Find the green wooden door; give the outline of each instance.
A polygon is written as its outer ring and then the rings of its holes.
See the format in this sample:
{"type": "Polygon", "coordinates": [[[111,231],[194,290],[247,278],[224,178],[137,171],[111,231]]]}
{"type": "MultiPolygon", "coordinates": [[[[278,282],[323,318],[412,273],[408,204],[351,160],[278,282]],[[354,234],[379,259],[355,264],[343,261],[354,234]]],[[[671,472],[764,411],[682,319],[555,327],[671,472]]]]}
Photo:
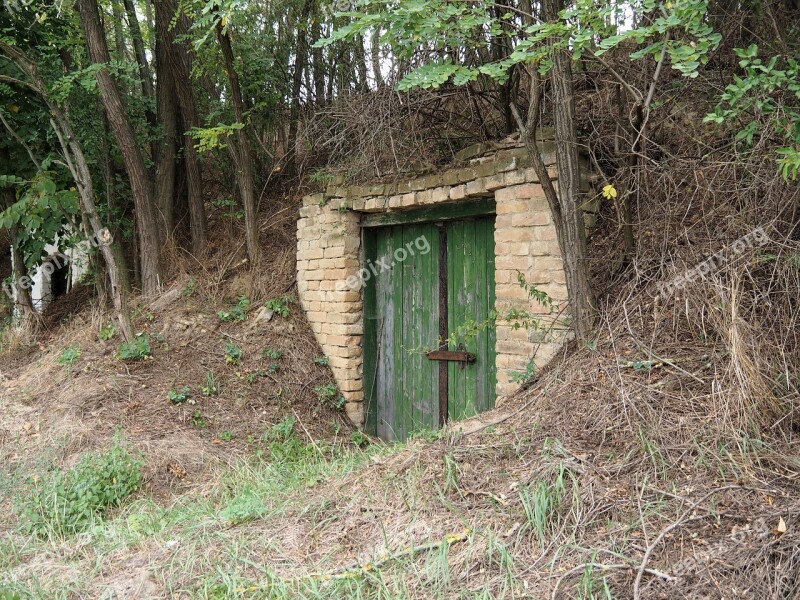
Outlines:
{"type": "Polygon", "coordinates": [[[496,334],[492,317],[495,303],[494,219],[483,219],[454,222],[447,227],[447,289],[448,295],[447,314],[448,350],[465,350],[476,357],[475,363],[465,365],[455,362],[448,362],[448,418],[459,420],[494,407],[496,379],[495,348],[496,334]]]}
{"type": "Polygon", "coordinates": [[[490,312],[494,305],[494,261],[493,218],[482,217],[458,221],[404,224],[365,229],[364,237],[366,268],[364,299],[365,321],[364,370],[368,430],[385,439],[402,440],[415,431],[438,428],[449,418],[459,419],[493,407],[496,376],[494,356],[495,334],[490,312]],[[470,352],[476,358],[472,363],[444,362],[430,359],[425,353],[438,348],[470,352]]]}

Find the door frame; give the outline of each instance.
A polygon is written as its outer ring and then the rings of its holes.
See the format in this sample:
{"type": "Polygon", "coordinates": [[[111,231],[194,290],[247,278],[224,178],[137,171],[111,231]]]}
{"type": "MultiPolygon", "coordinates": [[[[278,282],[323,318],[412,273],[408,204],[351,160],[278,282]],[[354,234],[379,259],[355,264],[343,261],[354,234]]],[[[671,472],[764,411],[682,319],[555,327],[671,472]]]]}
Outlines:
{"type": "MultiPolygon", "coordinates": [[[[496,216],[496,202],[493,196],[466,202],[438,205],[412,210],[362,214],[361,224],[362,250],[361,262],[365,267],[367,260],[374,259],[376,252],[376,229],[391,226],[424,223],[441,223],[466,219],[496,216]]],[[[378,343],[378,332],[367,318],[376,308],[375,286],[371,284],[362,286],[363,317],[363,376],[364,386],[365,428],[368,433],[377,436],[378,400],[375,396],[374,379],[377,375],[378,343]],[[371,375],[373,382],[369,381],[371,375]]],[[[441,394],[442,386],[447,387],[446,363],[442,363],[440,371],[440,428],[447,420],[447,394],[441,394]]],[[[440,314],[440,337],[443,327],[447,336],[447,318],[442,319],[440,314]]],[[[445,248],[441,247],[442,242],[446,245],[446,233],[440,239],[440,262],[445,248]]],[[[441,278],[443,272],[440,266],[439,274],[441,278]]],[[[447,302],[446,298],[442,300],[440,294],[440,302],[447,302]]]]}
{"type": "Polygon", "coordinates": [[[376,213],[364,213],[361,220],[362,237],[364,228],[371,228],[397,225],[456,220],[476,217],[496,215],[496,202],[493,196],[471,201],[451,204],[444,204],[404,211],[400,211],[376,213]]]}

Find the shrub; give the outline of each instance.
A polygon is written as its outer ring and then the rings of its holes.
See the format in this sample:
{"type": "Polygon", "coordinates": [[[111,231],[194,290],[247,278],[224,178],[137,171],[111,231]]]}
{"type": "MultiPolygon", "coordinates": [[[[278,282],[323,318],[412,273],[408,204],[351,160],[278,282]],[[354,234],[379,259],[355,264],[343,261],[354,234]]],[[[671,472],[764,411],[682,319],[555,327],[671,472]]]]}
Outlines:
{"type": "Polygon", "coordinates": [[[128,497],[140,488],[142,479],[141,472],[143,462],[140,455],[133,453],[120,434],[116,434],[111,448],[101,454],[88,454],[74,467],[65,471],[60,471],[47,478],[33,477],[29,479],[27,492],[19,502],[17,510],[25,523],[24,527],[28,532],[43,536],[51,532],[68,535],[79,533],[89,527],[95,518],[101,517],[111,508],[118,506],[128,497]]]}

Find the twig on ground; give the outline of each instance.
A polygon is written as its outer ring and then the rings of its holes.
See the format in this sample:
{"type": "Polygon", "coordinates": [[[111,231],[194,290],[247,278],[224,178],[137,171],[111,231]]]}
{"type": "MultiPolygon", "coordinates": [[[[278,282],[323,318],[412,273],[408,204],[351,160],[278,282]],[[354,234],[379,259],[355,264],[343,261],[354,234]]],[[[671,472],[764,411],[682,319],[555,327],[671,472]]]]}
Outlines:
{"type": "Polygon", "coordinates": [[[694,503],[682,513],[680,517],[670,525],[662,530],[659,534],[647,548],[645,552],[635,578],[633,590],[633,596],[634,600],[641,600],[640,590],[641,582],[645,572],[648,572],[647,564],[655,548],[667,534],[683,524],[687,519],[688,515],[707,499],[713,495],[729,489],[743,489],[742,486],[734,484],[717,488],[707,493],[694,503]]]}
{"type": "Polygon", "coordinates": [[[294,581],[306,579],[312,579],[324,581],[330,580],[355,578],[378,569],[386,563],[423,552],[433,550],[468,540],[472,530],[465,529],[461,532],[456,534],[449,534],[439,541],[425,543],[417,546],[409,546],[397,552],[385,555],[374,561],[361,564],[355,562],[326,573],[320,573],[303,576],[294,579],[294,581]]]}
{"type": "MultiPolygon", "coordinates": [[[[551,595],[551,600],[556,600],[558,592],[563,581],[569,576],[589,568],[593,569],[597,568],[603,571],[608,571],[617,569],[630,570],[634,569],[633,565],[623,563],[607,564],[593,562],[589,562],[578,565],[560,576],[555,585],[551,595]]],[[[659,578],[669,581],[674,580],[674,576],[662,572],[654,569],[645,568],[645,572],[659,578]]]]}

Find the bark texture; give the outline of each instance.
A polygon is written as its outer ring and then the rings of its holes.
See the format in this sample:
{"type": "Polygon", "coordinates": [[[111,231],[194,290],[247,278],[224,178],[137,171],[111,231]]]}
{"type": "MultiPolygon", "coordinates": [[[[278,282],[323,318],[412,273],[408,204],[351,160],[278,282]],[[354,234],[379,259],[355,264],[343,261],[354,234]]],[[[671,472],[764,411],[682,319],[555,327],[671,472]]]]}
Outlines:
{"type": "Polygon", "coordinates": [[[158,120],[162,125],[162,138],[156,142],[155,162],[156,166],[155,187],[155,201],[161,229],[161,238],[167,242],[172,239],[173,233],[177,145],[176,141],[177,131],[177,98],[173,79],[169,69],[166,51],[162,37],[158,35],[156,42],[156,61],[158,77],[157,86],[157,110],[158,120]]]}
{"type": "Polygon", "coordinates": [[[258,265],[260,258],[260,250],[258,240],[258,234],[257,211],[251,152],[246,132],[246,126],[244,114],[244,104],[238,75],[235,69],[233,50],[230,36],[220,22],[216,27],[216,34],[221,47],[226,71],[228,76],[235,117],[237,122],[245,126],[236,132],[236,143],[227,145],[236,166],[236,177],[241,199],[244,207],[245,219],[245,233],[248,256],[252,265],[258,265]]]}
{"type": "MultiPolygon", "coordinates": [[[[536,139],[536,134],[543,91],[537,65],[530,65],[530,106],[527,119],[523,122],[515,105],[511,106],[551,211],[563,260],[571,315],[574,330],[579,344],[588,342],[592,333],[596,316],[595,303],[590,281],[585,228],[580,193],[580,168],[575,120],[575,106],[571,64],[571,58],[566,51],[554,47],[552,55],[553,63],[550,77],[552,90],[555,129],[558,190],[554,185],[540,152],[536,139]]],[[[562,6],[561,0],[543,0],[542,6],[544,19],[555,21],[562,6]]]]}
{"type": "Polygon", "coordinates": [[[163,42],[164,51],[171,75],[171,83],[174,87],[185,131],[183,136],[184,163],[187,181],[191,239],[193,252],[198,255],[205,247],[208,235],[207,220],[204,204],[199,160],[193,139],[185,132],[199,125],[195,100],[190,79],[191,61],[189,49],[185,43],[176,41],[177,36],[188,32],[189,25],[185,16],[181,15],[176,16],[178,9],[175,0],[159,0],[155,5],[156,26],[159,40],[163,42]],[[176,22],[171,26],[174,18],[176,22]]]}
{"type": "MultiPolygon", "coordinates": [[[[96,72],[100,97],[126,167],[133,195],[140,252],[142,291],[147,295],[156,293],[162,279],[160,252],[161,248],[155,216],[153,197],[149,175],[140,149],[116,84],[107,68],[103,67],[96,72]]],[[[105,65],[110,62],[110,58],[96,0],[78,0],[77,3],[85,35],[91,62],[98,65],[105,65]]]]}

